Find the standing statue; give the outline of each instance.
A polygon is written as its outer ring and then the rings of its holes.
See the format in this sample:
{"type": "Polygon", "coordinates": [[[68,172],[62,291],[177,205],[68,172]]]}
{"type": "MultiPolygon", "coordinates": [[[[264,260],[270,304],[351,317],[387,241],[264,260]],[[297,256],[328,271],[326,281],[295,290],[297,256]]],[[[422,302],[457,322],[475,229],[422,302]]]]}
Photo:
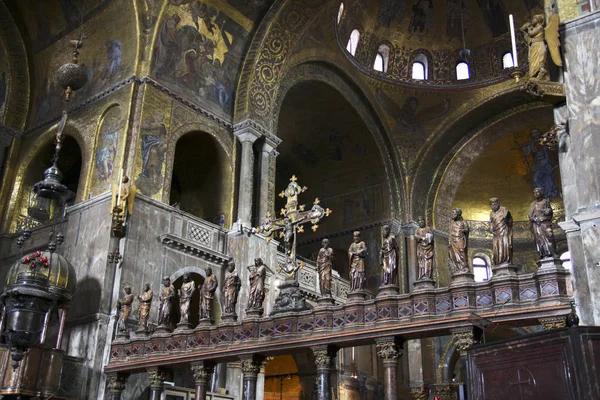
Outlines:
{"type": "Polygon", "coordinates": [[[463,219],[462,214],[462,210],[458,208],[453,209],[451,217],[452,221],[449,228],[449,251],[448,255],[449,263],[452,269],[453,274],[457,274],[470,272],[468,265],[468,246],[469,226],[463,219]]]}
{"type": "Polygon", "coordinates": [[[432,279],[434,252],[434,246],[432,229],[426,226],[426,221],[421,215],[418,219],[419,228],[415,232],[415,236],[417,243],[417,262],[419,269],[418,280],[425,279],[432,279]]]}
{"type": "Polygon", "coordinates": [[[533,19],[525,24],[519,29],[524,32],[526,42],[528,43],[529,53],[529,77],[535,79],[546,80],[550,79],[547,68],[547,51],[549,50],[553,61],[556,66],[562,67],[562,62],[559,49],[560,44],[559,37],[559,18],[558,14],[552,14],[549,18],[546,28],[544,28],[544,14],[533,15],[533,19]]]}
{"type": "Polygon", "coordinates": [[[356,230],[353,234],[354,241],[350,246],[348,251],[350,268],[351,292],[356,291],[361,291],[365,289],[366,280],[365,267],[365,259],[367,255],[367,248],[365,242],[361,241],[360,232],[356,230]]]}
{"type": "Polygon", "coordinates": [[[512,265],[513,235],[513,221],[511,213],[505,207],[501,207],[498,197],[493,197],[490,200],[491,213],[490,211],[490,225],[493,236],[493,254],[492,261],[494,266],[505,264],[512,265]]]}
{"type": "Polygon", "coordinates": [[[264,286],[266,274],[266,267],[261,258],[255,258],[255,265],[248,267],[250,273],[249,280],[250,287],[249,292],[249,296],[247,310],[253,309],[262,310],[264,298],[265,298],[265,291],[264,286]]]}
{"type": "Polygon", "coordinates": [[[329,245],[329,240],[326,238],[322,240],[322,247],[318,252],[316,264],[319,277],[320,291],[322,296],[331,296],[332,265],[333,263],[333,249],[329,245]]]}
{"type": "Polygon", "coordinates": [[[387,225],[382,226],[382,240],[383,238],[382,247],[380,253],[380,265],[382,269],[382,285],[398,285],[398,247],[396,239],[391,233],[391,228],[387,225]]]}
{"type": "Polygon", "coordinates": [[[159,311],[158,326],[168,327],[170,324],[170,319],[172,308],[172,303],[175,292],[173,285],[171,285],[170,279],[168,276],[164,276],[162,281],[163,283],[163,287],[159,297],[160,302],[159,311]]]}
{"type": "Polygon", "coordinates": [[[188,273],[183,273],[183,284],[179,290],[180,312],[180,324],[189,324],[189,311],[191,300],[196,288],[195,282],[191,280],[188,273]]]}
{"type": "Polygon", "coordinates": [[[549,199],[543,199],[543,189],[539,188],[535,188],[533,192],[535,200],[531,204],[529,208],[528,216],[531,228],[540,258],[541,259],[548,257],[557,258],[554,236],[552,226],[553,211],[549,199]]]}
{"type": "Polygon", "coordinates": [[[132,308],[132,304],[134,300],[134,296],[131,287],[127,284],[125,284],[124,287],[125,296],[117,301],[118,319],[117,328],[119,332],[126,332],[126,319],[130,316],[132,308]]]}
{"type": "Polygon", "coordinates": [[[143,287],[143,293],[137,296],[139,301],[138,316],[138,331],[143,332],[148,332],[148,320],[151,304],[153,297],[153,293],[151,289],[149,283],[145,283],[143,287]]]}
{"type": "Polygon", "coordinates": [[[212,309],[214,294],[218,286],[218,281],[215,275],[212,274],[212,268],[207,266],[206,270],[206,277],[202,286],[201,289],[200,320],[207,319],[212,321],[212,309]]]}
{"type": "Polygon", "coordinates": [[[136,187],[132,183],[128,176],[122,176],[121,182],[113,184],[112,193],[112,202],[110,211],[111,215],[114,211],[115,207],[119,207],[120,211],[119,212],[122,216],[132,215],[133,211],[133,206],[135,198],[136,192],[136,187]]]}
{"type": "Polygon", "coordinates": [[[229,273],[225,279],[223,289],[224,293],[225,307],[225,314],[235,314],[236,304],[237,304],[238,296],[241,286],[241,281],[238,275],[235,270],[236,268],[234,260],[230,259],[228,262],[227,271],[229,273]]]}

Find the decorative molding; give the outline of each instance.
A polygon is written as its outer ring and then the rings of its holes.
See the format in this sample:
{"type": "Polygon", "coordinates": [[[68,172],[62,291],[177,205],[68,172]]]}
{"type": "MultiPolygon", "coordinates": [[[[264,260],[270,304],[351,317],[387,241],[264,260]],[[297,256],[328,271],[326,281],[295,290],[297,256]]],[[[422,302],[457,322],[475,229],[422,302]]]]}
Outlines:
{"type": "Polygon", "coordinates": [[[188,255],[202,259],[216,264],[225,265],[229,259],[227,255],[219,253],[199,243],[190,241],[171,234],[164,234],[159,236],[159,241],[165,246],[188,255]]]}

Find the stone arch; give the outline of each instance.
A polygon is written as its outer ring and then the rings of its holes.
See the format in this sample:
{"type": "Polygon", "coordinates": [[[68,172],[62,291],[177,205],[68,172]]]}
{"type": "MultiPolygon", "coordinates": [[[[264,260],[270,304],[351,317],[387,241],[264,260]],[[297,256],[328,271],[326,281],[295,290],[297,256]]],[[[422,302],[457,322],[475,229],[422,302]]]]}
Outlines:
{"type": "Polygon", "coordinates": [[[376,113],[360,88],[350,85],[343,72],[323,61],[311,60],[294,65],[288,69],[279,86],[273,112],[271,125],[275,134],[278,128],[280,109],[286,95],[290,89],[301,82],[314,81],[325,83],[340,93],[343,97],[354,105],[355,109],[368,128],[376,144],[381,156],[386,174],[389,179],[392,210],[392,214],[399,217],[405,211],[402,184],[402,175],[398,167],[399,163],[396,158],[396,153],[393,151],[394,147],[376,113]]]}

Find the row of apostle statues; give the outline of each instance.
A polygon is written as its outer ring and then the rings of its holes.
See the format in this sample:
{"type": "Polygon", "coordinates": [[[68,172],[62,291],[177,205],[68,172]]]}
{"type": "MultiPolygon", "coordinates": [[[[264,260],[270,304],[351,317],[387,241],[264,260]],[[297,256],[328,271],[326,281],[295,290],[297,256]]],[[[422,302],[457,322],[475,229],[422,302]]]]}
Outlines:
{"type": "MultiPolygon", "coordinates": [[[[213,302],[218,286],[218,281],[211,267],[206,267],[204,280],[198,291],[195,283],[187,272],[183,274],[181,287],[176,291],[169,277],[164,277],[162,281],[163,286],[159,295],[159,308],[156,332],[169,332],[171,328],[171,320],[173,316],[173,308],[178,299],[180,320],[177,325],[177,329],[190,329],[192,326],[190,322],[190,305],[195,292],[199,291],[199,324],[210,324],[214,323],[213,302]]],[[[131,314],[134,300],[138,299],[138,325],[136,333],[142,334],[149,332],[149,317],[153,294],[149,283],[145,283],[141,294],[135,296],[130,285],[124,284],[124,296],[117,302],[118,315],[117,331],[119,335],[128,336],[126,321],[131,314]]],[[[263,312],[263,303],[265,296],[265,282],[267,267],[260,258],[256,258],[253,265],[249,267],[249,289],[248,304],[246,310],[249,315],[253,314],[260,316],[263,312]]],[[[227,263],[227,273],[222,290],[224,305],[223,313],[220,318],[224,321],[233,321],[237,320],[236,307],[241,286],[241,280],[236,272],[234,260],[230,259],[227,263]]]]}
{"type": "MultiPolygon", "coordinates": [[[[518,269],[513,264],[513,220],[509,209],[501,206],[498,198],[494,197],[489,200],[491,209],[489,223],[492,236],[492,269],[500,275],[518,269]]],[[[533,190],[534,200],[530,205],[528,215],[530,226],[540,258],[540,264],[555,263],[557,257],[552,224],[553,212],[549,199],[545,199],[541,187],[533,190]]],[[[189,321],[190,305],[197,286],[188,274],[184,273],[182,286],[176,291],[168,277],[163,277],[163,286],[159,296],[160,301],[157,331],[169,332],[174,304],[178,297],[180,320],[176,328],[187,329],[192,328],[189,321]]],[[[451,271],[453,280],[457,277],[472,276],[468,258],[469,225],[463,218],[461,208],[453,208],[448,234],[448,265],[451,271]]],[[[433,230],[427,226],[423,217],[418,217],[418,227],[414,233],[418,271],[415,286],[433,287],[434,253],[433,230]]],[[[379,264],[381,272],[380,292],[387,290],[398,291],[399,246],[388,224],[382,228],[382,243],[379,253],[379,264]]],[[[119,317],[117,332],[126,334],[125,320],[130,316],[134,299],[139,300],[137,333],[148,332],[148,321],[153,295],[150,285],[145,283],[141,294],[135,296],[129,284],[124,286],[125,296],[118,301],[119,317]]],[[[366,290],[366,263],[368,248],[359,231],[355,231],[348,252],[350,293],[360,293],[366,290]]],[[[262,316],[265,296],[265,283],[267,267],[260,258],[256,258],[253,265],[249,266],[248,299],[246,310],[248,316],[262,316]]],[[[221,321],[233,321],[237,320],[236,307],[242,282],[236,272],[234,260],[227,261],[227,273],[222,290],[224,305],[221,321]]],[[[332,276],[334,256],[329,240],[324,238],[316,259],[316,266],[319,277],[319,289],[323,297],[332,297],[332,276]]],[[[207,266],[204,281],[199,290],[200,299],[199,316],[200,325],[214,323],[213,302],[218,286],[218,281],[211,268],[207,266]]]]}

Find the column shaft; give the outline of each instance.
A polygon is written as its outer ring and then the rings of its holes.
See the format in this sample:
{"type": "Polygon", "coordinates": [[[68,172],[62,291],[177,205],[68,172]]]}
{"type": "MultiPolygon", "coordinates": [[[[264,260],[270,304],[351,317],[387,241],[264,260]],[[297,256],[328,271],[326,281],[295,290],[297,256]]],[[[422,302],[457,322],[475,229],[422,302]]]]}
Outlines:
{"type": "Polygon", "coordinates": [[[257,221],[258,224],[262,222],[266,216],[268,212],[274,213],[274,198],[275,190],[274,186],[275,174],[275,166],[276,158],[279,153],[275,150],[276,146],[282,141],[275,136],[267,136],[264,141],[260,158],[260,181],[258,190],[257,221]]]}
{"type": "Polygon", "coordinates": [[[214,370],[214,364],[209,362],[203,362],[196,364],[192,364],[191,367],[195,382],[195,400],[205,400],[208,389],[209,384],[214,370]]]}
{"type": "Polygon", "coordinates": [[[262,363],[262,359],[257,358],[252,356],[245,357],[240,357],[242,362],[243,382],[243,400],[256,400],[257,396],[257,379],[262,363]]]}
{"type": "Polygon", "coordinates": [[[331,386],[330,373],[333,366],[337,350],[327,346],[317,346],[311,348],[315,358],[315,362],[317,369],[317,400],[331,400],[331,386]]]}
{"type": "Polygon", "coordinates": [[[397,379],[398,371],[398,361],[402,353],[400,346],[396,342],[398,341],[393,337],[385,337],[376,340],[377,355],[383,359],[384,377],[383,376],[384,394],[384,400],[395,400],[399,397],[397,395],[398,377],[397,379]]]}

